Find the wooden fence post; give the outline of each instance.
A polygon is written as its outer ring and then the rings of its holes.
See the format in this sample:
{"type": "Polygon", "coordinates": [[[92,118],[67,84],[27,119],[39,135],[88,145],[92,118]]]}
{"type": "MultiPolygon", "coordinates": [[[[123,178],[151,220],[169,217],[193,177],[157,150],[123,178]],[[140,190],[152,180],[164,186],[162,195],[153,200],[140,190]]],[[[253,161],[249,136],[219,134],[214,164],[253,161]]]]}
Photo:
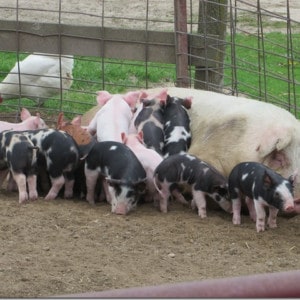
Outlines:
{"type": "Polygon", "coordinates": [[[187,17],[186,0],[174,0],[174,14],[175,18],[174,22],[175,32],[175,40],[176,62],[176,86],[181,87],[189,87],[190,83],[188,71],[188,46],[187,23],[187,17]]]}
{"type": "MultiPolygon", "coordinates": [[[[199,89],[210,90],[218,92],[222,91],[223,81],[223,66],[225,54],[227,14],[227,8],[228,0],[199,0],[198,30],[198,34],[203,37],[204,40],[211,35],[215,37],[215,42],[213,48],[217,49],[216,54],[212,61],[206,63],[208,65],[197,65],[195,69],[195,79],[194,88],[199,89]]],[[[204,53],[211,51],[208,47],[206,47],[204,41],[204,46],[205,48],[204,53]]]]}

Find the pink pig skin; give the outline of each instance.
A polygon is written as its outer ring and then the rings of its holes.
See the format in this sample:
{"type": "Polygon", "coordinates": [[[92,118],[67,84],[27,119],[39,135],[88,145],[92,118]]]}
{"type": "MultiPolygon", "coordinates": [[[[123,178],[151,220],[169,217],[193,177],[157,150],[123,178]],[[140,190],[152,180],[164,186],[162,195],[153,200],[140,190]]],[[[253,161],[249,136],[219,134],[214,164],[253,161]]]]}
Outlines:
{"type": "Polygon", "coordinates": [[[100,107],[101,107],[90,122],[87,128],[92,135],[97,134],[97,141],[114,141],[121,142],[121,133],[123,132],[128,133],[131,117],[132,119],[133,111],[135,110],[136,104],[140,97],[144,97],[146,94],[140,91],[135,91],[129,92],[123,95],[119,94],[111,94],[107,91],[97,91],[97,101],[100,107]]]}
{"type": "Polygon", "coordinates": [[[106,94],[104,98],[107,101],[97,113],[94,117],[88,126],[88,130],[92,135],[96,133],[98,141],[113,141],[122,142],[121,137],[121,133],[124,132],[127,134],[128,132],[130,121],[132,117],[132,112],[129,106],[122,96],[118,95],[115,95],[111,98],[107,100],[106,94]]]}
{"type": "Polygon", "coordinates": [[[36,116],[31,116],[30,112],[25,108],[22,108],[21,115],[20,115],[22,122],[20,123],[13,123],[2,121],[0,121],[0,132],[4,131],[5,130],[13,130],[20,131],[31,130],[47,128],[47,127],[44,121],[40,118],[40,114],[38,113],[37,112],[36,116]]]}

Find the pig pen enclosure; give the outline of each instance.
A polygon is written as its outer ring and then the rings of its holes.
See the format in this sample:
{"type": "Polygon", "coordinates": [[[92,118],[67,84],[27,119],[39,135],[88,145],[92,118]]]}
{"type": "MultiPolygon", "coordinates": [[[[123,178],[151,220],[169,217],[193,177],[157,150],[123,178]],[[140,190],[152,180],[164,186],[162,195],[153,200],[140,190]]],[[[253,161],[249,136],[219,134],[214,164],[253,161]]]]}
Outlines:
{"type": "MultiPolygon", "coordinates": [[[[54,127],[59,112],[63,111],[69,119],[78,114],[83,114],[96,104],[96,90],[107,90],[112,93],[166,86],[178,86],[217,91],[225,94],[242,95],[279,105],[299,118],[300,70],[300,8],[297,0],[219,1],[192,0],[188,1],[168,1],[144,0],[123,2],[118,0],[105,1],[47,0],[16,1],[0,0],[0,76],[2,80],[18,60],[33,52],[67,55],[74,55],[73,83],[70,89],[62,90],[39,107],[33,100],[19,97],[1,102],[0,119],[8,121],[17,121],[21,107],[26,107],[32,114],[39,112],[49,126],[54,127]]],[[[200,219],[193,210],[173,202],[167,215],[160,213],[151,203],[139,205],[135,211],[124,217],[111,214],[108,203],[97,203],[95,207],[80,199],[67,200],[60,198],[47,202],[42,198],[24,205],[19,205],[17,193],[9,193],[2,187],[0,194],[1,234],[0,297],[41,297],[140,286],[276,272],[300,269],[300,215],[279,216],[277,228],[257,234],[254,223],[245,215],[240,226],[233,226],[230,215],[209,203],[207,219],[200,219]]]]}

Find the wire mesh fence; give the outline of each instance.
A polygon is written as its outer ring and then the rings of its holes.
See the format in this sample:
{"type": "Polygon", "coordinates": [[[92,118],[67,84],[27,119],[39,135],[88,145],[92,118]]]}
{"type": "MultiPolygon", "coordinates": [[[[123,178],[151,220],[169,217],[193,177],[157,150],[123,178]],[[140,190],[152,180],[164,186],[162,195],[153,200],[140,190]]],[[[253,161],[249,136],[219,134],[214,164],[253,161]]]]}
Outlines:
{"type": "MultiPolygon", "coordinates": [[[[64,111],[70,118],[74,115],[83,113],[96,103],[96,92],[104,89],[114,93],[137,89],[185,84],[193,88],[201,88],[229,94],[240,95],[274,103],[287,109],[299,117],[298,99],[300,92],[300,9],[298,0],[283,0],[277,1],[265,0],[249,1],[227,0],[200,0],[172,1],[140,0],[136,1],[102,0],[83,1],[71,0],[40,1],[10,0],[0,0],[0,80],[4,79],[17,61],[21,61],[33,52],[56,54],[59,58],[56,71],[51,70],[45,75],[46,64],[39,63],[39,72],[28,84],[17,71],[16,82],[10,82],[10,86],[15,86],[13,99],[4,99],[0,107],[1,115],[3,119],[12,113],[17,114],[23,106],[32,111],[40,111],[45,118],[51,120],[55,119],[59,111],[64,111]],[[49,82],[57,77],[59,81],[56,91],[41,104],[21,95],[25,82],[29,87],[36,85],[45,90],[54,89],[49,82]],[[71,74],[73,79],[71,87],[65,86],[62,59],[67,55],[74,55],[74,66],[71,74]],[[187,15],[183,14],[183,4],[187,15]],[[179,40],[187,43],[178,44],[179,40]]],[[[36,66],[32,64],[28,69],[20,70],[24,74],[31,74],[36,66]]],[[[0,85],[1,96],[5,94],[5,89],[0,85]]]]}

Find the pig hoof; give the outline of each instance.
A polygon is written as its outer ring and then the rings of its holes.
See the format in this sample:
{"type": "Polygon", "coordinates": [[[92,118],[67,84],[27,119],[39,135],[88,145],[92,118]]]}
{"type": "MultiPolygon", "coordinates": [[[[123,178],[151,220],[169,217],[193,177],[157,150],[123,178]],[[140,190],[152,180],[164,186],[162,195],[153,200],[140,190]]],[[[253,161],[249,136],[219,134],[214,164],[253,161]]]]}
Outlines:
{"type": "Polygon", "coordinates": [[[32,201],[39,199],[38,198],[38,194],[36,193],[30,193],[29,195],[29,199],[32,201]]]}
{"type": "Polygon", "coordinates": [[[166,205],[160,205],[160,211],[164,213],[167,213],[168,210],[166,205]]]}
{"type": "Polygon", "coordinates": [[[65,194],[64,197],[66,199],[71,199],[73,196],[73,194],[65,194]]]}
{"type": "Polygon", "coordinates": [[[200,213],[198,214],[201,219],[202,217],[202,219],[207,217],[207,214],[205,213],[200,213]]]}
{"type": "Polygon", "coordinates": [[[270,223],[268,224],[269,228],[277,228],[277,224],[275,223],[270,223]]]}
{"type": "Polygon", "coordinates": [[[234,217],[233,217],[232,221],[234,225],[240,225],[241,223],[241,222],[240,218],[234,217]]]}
{"type": "Polygon", "coordinates": [[[56,197],[57,196],[51,195],[48,194],[45,198],[46,201],[54,200],[56,197]]]}
{"type": "Polygon", "coordinates": [[[265,231],[265,227],[263,226],[257,226],[256,228],[258,233],[261,232],[265,231]]]}
{"type": "Polygon", "coordinates": [[[28,193],[19,195],[19,202],[20,204],[26,202],[28,199],[28,195],[26,194],[28,193]]]}
{"type": "Polygon", "coordinates": [[[95,201],[89,200],[85,200],[91,205],[95,205],[95,201]]]}

